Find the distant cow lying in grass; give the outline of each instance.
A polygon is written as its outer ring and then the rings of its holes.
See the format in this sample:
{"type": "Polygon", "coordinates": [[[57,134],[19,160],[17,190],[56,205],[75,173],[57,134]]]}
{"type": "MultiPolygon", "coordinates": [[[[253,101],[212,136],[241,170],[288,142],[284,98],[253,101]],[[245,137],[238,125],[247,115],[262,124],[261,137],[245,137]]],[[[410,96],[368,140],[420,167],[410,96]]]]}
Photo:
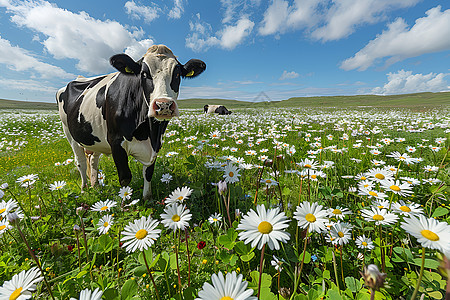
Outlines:
{"type": "Polygon", "coordinates": [[[216,114],[223,115],[227,115],[231,114],[231,111],[227,110],[224,106],[220,105],[205,105],[204,108],[204,112],[207,114],[218,113],[216,114]]]}

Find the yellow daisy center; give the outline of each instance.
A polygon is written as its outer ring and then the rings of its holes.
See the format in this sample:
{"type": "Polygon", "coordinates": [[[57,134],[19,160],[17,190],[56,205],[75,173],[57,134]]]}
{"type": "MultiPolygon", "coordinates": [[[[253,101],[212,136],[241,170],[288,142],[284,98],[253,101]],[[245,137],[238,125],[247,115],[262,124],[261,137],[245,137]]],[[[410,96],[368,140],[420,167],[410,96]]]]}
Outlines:
{"type": "Polygon", "coordinates": [[[391,190],[396,191],[397,191],[397,192],[401,190],[400,187],[399,187],[395,185],[391,185],[390,188],[391,190]]]}
{"type": "Polygon", "coordinates": [[[438,235],[435,233],[429,230],[422,230],[421,232],[422,236],[428,239],[429,240],[434,241],[438,241],[440,239],[438,235]]]}
{"type": "Polygon", "coordinates": [[[103,226],[106,227],[110,226],[109,225],[109,223],[108,222],[104,222],[103,226]]]}
{"type": "Polygon", "coordinates": [[[262,221],[258,226],[258,231],[263,234],[268,234],[272,232],[273,228],[272,224],[266,221],[262,221]]]}
{"type": "Polygon", "coordinates": [[[144,229],[140,229],[135,235],[136,238],[140,240],[144,239],[147,236],[148,232],[144,229]]]}
{"type": "Polygon", "coordinates": [[[221,300],[234,300],[234,299],[228,296],[225,296],[220,299],[221,300]]]}
{"type": "Polygon", "coordinates": [[[377,197],[378,195],[376,192],[372,191],[371,191],[368,193],[372,196],[377,197]]]}
{"type": "Polygon", "coordinates": [[[403,205],[404,206],[400,206],[399,209],[405,212],[409,212],[412,210],[408,207],[403,205]]]}
{"type": "Polygon", "coordinates": [[[334,214],[340,214],[338,215],[342,214],[342,211],[336,208],[337,209],[335,209],[331,212],[334,214]]]}
{"type": "Polygon", "coordinates": [[[309,164],[305,164],[304,167],[307,168],[311,168],[313,167],[309,164]]]}
{"type": "Polygon", "coordinates": [[[368,243],[366,242],[362,242],[362,245],[366,247],[367,245],[368,247],[368,243]]]}
{"type": "Polygon", "coordinates": [[[0,214],[6,211],[6,208],[2,208],[4,209],[0,209],[0,214]]]}
{"type": "Polygon", "coordinates": [[[15,300],[20,296],[23,289],[24,288],[20,287],[17,289],[10,295],[9,300],[15,300]]]}
{"type": "Polygon", "coordinates": [[[213,221],[216,222],[219,220],[217,218],[213,218],[213,221]]]}
{"type": "Polygon", "coordinates": [[[385,177],[383,174],[379,173],[378,172],[375,176],[375,178],[382,180],[386,178],[385,177]]]}
{"type": "Polygon", "coordinates": [[[377,221],[381,221],[385,219],[384,218],[382,215],[376,214],[375,214],[372,218],[377,221]]]}
{"type": "Polygon", "coordinates": [[[366,180],[367,179],[364,175],[363,177],[362,175],[361,180],[366,180]]]}
{"type": "Polygon", "coordinates": [[[177,200],[182,201],[184,197],[183,196],[179,196],[177,199],[177,200]]]}
{"type": "Polygon", "coordinates": [[[316,218],[313,214],[309,213],[305,216],[305,218],[308,222],[312,223],[316,221],[316,218]]]}
{"type": "Polygon", "coordinates": [[[233,177],[234,175],[234,173],[233,172],[229,172],[229,177],[233,177]]]}
{"type": "Polygon", "coordinates": [[[379,210],[380,209],[384,208],[384,206],[382,205],[378,205],[379,210]]]}
{"type": "Polygon", "coordinates": [[[317,175],[311,175],[312,180],[313,179],[316,179],[317,177],[317,175]]]}
{"type": "Polygon", "coordinates": [[[269,179],[267,179],[266,182],[268,184],[270,184],[272,181],[269,179]]]}
{"type": "Polygon", "coordinates": [[[401,160],[405,160],[406,158],[402,156],[400,156],[399,159],[401,160]]]}
{"type": "Polygon", "coordinates": [[[179,222],[180,220],[180,216],[176,214],[174,216],[173,214],[172,220],[175,222],[179,222]]]}
{"type": "Polygon", "coordinates": [[[0,231],[5,229],[6,227],[6,225],[2,225],[1,227],[0,225],[0,231]]]}
{"type": "Polygon", "coordinates": [[[109,209],[108,208],[108,206],[103,206],[103,207],[99,209],[102,211],[109,209]]]}
{"type": "Polygon", "coordinates": [[[344,237],[344,233],[340,231],[339,230],[338,235],[340,238],[344,237]]]}

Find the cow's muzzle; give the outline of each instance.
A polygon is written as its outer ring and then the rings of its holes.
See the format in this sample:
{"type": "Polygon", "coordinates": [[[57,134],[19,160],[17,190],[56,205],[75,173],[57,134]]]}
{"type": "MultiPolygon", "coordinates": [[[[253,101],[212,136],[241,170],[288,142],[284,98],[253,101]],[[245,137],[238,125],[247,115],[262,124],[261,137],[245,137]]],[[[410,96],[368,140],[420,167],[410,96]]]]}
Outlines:
{"type": "Polygon", "coordinates": [[[161,98],[163,99],[154,99],[151,104],[150,107],[150,116],[159,119],[169,119],[171,118],[179,115],[176,101],[175,101],[171,99],[167,99],[161,98]]]}

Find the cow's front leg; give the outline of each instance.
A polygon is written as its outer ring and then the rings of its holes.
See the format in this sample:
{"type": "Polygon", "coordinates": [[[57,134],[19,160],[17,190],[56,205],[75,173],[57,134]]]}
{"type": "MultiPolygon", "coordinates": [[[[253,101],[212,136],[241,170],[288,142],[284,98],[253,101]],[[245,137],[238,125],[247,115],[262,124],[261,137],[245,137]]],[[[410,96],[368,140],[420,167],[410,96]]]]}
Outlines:
{"type": "Polygon", "coordinates": [[[91,158],[89,162],[90,164],[90,170],[91,170],[90,174],[90,178],[91,186],[93,186],[97,184],[98,182],[98,168],[99,160],[101,153],[95,152],[91,155],[91,158]]]}
{"type": "Polygon", "coordinates": [[[151,198],[151,180],[154,172],[155,162],[154,162],[149,166],[143,166],[144,187],[143,192],[143,196],[144,200],[150,200],[151,198]]]}
{"type": "Polygon", "coordinates": [[[131,171],[128,165],[128,157],[127,153],[123,147],[121,145],[121,141],[114,141],[111,145],[112,154],[118,173],[119,181],[122,187],[123,186],[128,186],[131,181],[132,175],[131,171]]]}

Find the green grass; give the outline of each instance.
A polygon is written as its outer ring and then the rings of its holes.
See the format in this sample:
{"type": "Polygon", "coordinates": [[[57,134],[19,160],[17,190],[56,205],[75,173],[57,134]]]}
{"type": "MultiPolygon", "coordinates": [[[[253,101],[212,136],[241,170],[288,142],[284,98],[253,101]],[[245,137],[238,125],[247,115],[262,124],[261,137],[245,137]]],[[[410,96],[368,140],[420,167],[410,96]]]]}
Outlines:
{"type": "MultiPolygon", "coordinates": [[[[383,96],[375,95],[335,96],[307,97],[294,97],[287,100],[267,102],[252,102],[222,99],[194,99],[178,100],[179,107],[183,109],[203,109],[205,104],[224,105],[229,109],[252,108],[263,108],[278,107],[282,108],[291,107],[335,107],[340,108],[353,107],[351,108],[362,106],[394,108],[431,108],[450,105],[450,92],[444,92],[440,93],[425,93],[407,94],[383,96]]],[[[8,100],[0,99],[0,109],[24,109],[53,110],[57,109],[56,103],[52,103],[21,101],[8,100]]]]}

